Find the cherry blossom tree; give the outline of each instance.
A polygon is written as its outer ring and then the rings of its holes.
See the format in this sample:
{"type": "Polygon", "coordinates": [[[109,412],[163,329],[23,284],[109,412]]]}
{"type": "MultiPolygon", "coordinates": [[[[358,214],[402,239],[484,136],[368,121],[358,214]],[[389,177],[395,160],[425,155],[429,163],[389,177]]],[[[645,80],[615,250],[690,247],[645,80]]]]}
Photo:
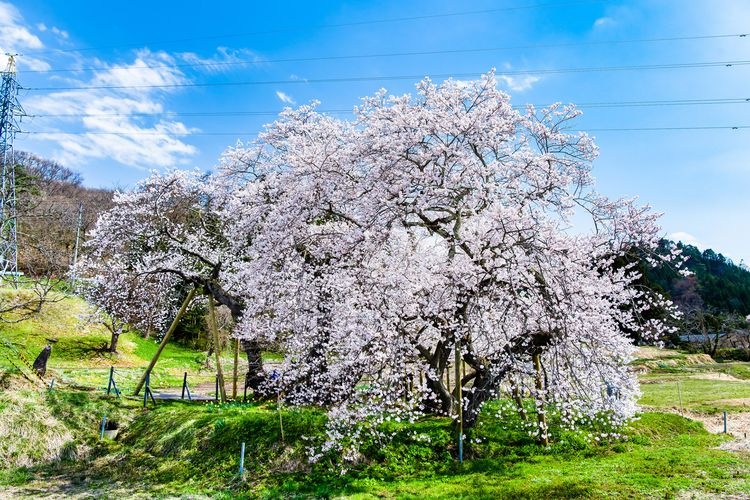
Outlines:
{"type": "Polygon", "coordinates": [[[223,176],[244,185],[227,205],[226,217],[235,218],[227,233],[231,245],[247,260],[238,270],[246,307],[238,332],[243,338],[281,345],[286,359],[278,377],[268,383],[294,404],[319,403],[331,408],[331,416],[345,423],[388,413],[411,417],[427,412],[450,414],[459,399],[467,426],[473,424],[482,405],[505,383],[515,395],[526,381],[536,403],[540,440],[547,440],[545,412],[554,407],[570,425],[602,414],[616,424],[633,415],[639,387],[627,365],[634,350],[623,330],[637,331],[652,339],[666,327],[658,321],[639,321],[644,310],[667,305],[630,285],[639,277],[633,266],[615,267],[615,260],[634,245],[653,249],[658,241],[657,216],[630,200],[608,200],[595,192],[590,171],[597,149],[586,134],[565,132],[579,112],[569,105],[517,112],[490,73],[477,81],[420,82],[416,95],[388,97],[384,91],[363,100],[351,122],[316,113],[315,105],[285,111],[252,146],[231,148],[223,158],[223,176]],[[452,360],[468,367],[453,388],[444,377],[452,360]],[[588,233],[573,223],[577,213],[589,216],[588,233]]]}
{"type": "Polygon", "coordinates": [[[635,265],[617,265],[634,245],[647,252],[658,244],[657,215],[629,200],[610,200],[596,193],[590,171],[598,150],[586,134],[568,131],[578,112],[572,105],[517,111],[490,73],[475,81],[419,82],[415,95],[389,96],[383,91],[364,99],[349,122],[317,112],[315,103],[286,111],[252,144],[233,147],[224,154],[217,174],[207,176],[177,171],[150,177],[133,192],[116,196],[116,207],[100,219],[92,244],[98,256],[119,256],[135,274],[167,273],[198,286],[231,310],[251,362],[251,386],[261,394],[274,394],[292,404],[319,404],[329,409],[330,443],[357,432],[356,422],[378,423],[385,418],[412,419],[427,413],[462,415],[464,424],[473,426],[485,401],[506,390],[524,419],[529,417],[523,399],[530,394],[535,404],[535,429],[541,442],[547,443],[550,411],[571,427],[596,418],[617,425],[634,415],[639,386],[628,365],[634,349],[624,331],[655,339],[666,327],[659,319],[643,319],[650,308],[669,308],[669,304],[633,285],[640,277],[635,265]],[[285,358],[273,375],[263,373],[259,353],[263,345],[277,346],[285,358]]]}
{"type": "Polygon", "coordinates": [[[113,353],[117,352],[118,339],[127,327],[133,327],[142,331],[148,336],[151,332],[162,333],[177,310],[177,278],[168,274],[135,274],[123,262],[108,258],[105,262],[84,259],[78,267],[78,273],[83,272],[88,278],[77,282],[79,292],[94,309],[84,319],[86,323],[93,322],[104,325],[112,334],[108,350],[113,353]]]}
{"type": "MultiPolygon", "coordinates": [[[[113,306],[119,300],[118,308],[141,311],[143,307],[157,308],[151,316],[162,317],[165,313],[159,299],[164,293],[154,288],[154,283],[195,287],[221,304],[227,306],[236,320],[241,316],[244,306],[242,297],[236,294],[235,266],[241,259],[232,253],[223,231],[231,220],[220,219],[218,209],[228,194],[225,182],[220,186],[209,177],[196,171],[175,171],[164,174],[155,173],[141,183],[133,191],[115,194],[113,208],[101,215],[87,243],[89,254],[86,262],[87,268],[81,275],[87,277],[95,292],[92,296],[94,303],[104,302],[113,306]]],[[[260,349],[255,343],[248,341],[242,343],[250,365],[246,380],[250,387],[257,388],[263,378],[260,349]]],[[[126,319],[132,316],[120,311],[117,317],[126,319]]]]}

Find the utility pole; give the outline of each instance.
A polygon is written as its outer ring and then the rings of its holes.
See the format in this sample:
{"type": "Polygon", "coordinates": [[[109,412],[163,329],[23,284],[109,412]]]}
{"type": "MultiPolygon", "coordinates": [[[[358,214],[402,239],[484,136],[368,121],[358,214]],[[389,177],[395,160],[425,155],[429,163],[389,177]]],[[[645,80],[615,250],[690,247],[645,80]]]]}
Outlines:
{"type": "Polygon", "coordinates": [[[13,143],[15,135],[20,129],[19,125],[20,119],[24,114],[17,97],[18,91],[18,85],[16,79],[15,54],[6,54],[9,58],[6,70],[1,73],[0,98],[0,157],[2,161],[2,175],[0,199],[0,279],[12,282],[14,286],[18,286],[17,245],[17,222],[15,172],[15,160],[13,152],[13,143]]]}
{"type": "Polygon", "coordinates": [[[72,266],[72,278],[73,286],[75,286],[77,275],[77,258],[78,254],[79,246],[80,233],[82,225],[83,209],[83,202],[80,202],[78,211],[77,226],[76,236],[72,266]]]}

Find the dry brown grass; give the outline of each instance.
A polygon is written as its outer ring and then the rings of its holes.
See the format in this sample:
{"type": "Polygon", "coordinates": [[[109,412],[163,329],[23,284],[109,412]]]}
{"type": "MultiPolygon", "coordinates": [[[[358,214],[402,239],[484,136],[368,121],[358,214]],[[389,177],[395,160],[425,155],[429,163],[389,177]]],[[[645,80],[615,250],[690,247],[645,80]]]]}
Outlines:
{"type": "Polygon", "coordinates": [[[38,463],[58,460],[64,457],[73,458],[81,451],[72,446],[73,436],[66,426],[51,414],[48,407],[42,403],[43,397],[37,389],[27,388],[22,390],[4,391],[0,396],[0,463],[7,467],[31,466],[38,463]]]}

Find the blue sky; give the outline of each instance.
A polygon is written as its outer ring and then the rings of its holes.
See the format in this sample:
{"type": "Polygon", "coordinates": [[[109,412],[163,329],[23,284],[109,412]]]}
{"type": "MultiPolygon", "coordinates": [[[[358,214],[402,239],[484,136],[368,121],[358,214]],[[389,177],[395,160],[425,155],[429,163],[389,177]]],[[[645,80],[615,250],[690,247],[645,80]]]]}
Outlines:
{"type": "Polygon", "coordinates": [[[600,191],[609,196],[636,196],[662,213],[664,233],[704,248],[711,247],[736,260],[750,261],[750,128],[750,78],[750,36],[737,36],[750,32],[750,3],[745,0],[704,0],[580,1],[528,0],[488,1],[281,2],[115,1],[107,2],[27,0],[0,4],[0,50],[17,53],[21,103],[29,115],[22,123],[24,133],[17,136],[16,148],[52,158],[83,174],[87,186],[130,187],[151,170],[173,167],[211,169],[224,149],[238,140],[248,141],[285,106],[320,100],[320,107],[344,117],[360,98],[384,87],[396,95],[409,92],[423,75],[477,75],[494,67],[515,104],[579,103],[585,113],[575,127],[595,135],[601,153],[594,170],[600,191]],[[135,86],[139,85],[178,85],[172,87],[69,90],[84,87],[135,86]]]}

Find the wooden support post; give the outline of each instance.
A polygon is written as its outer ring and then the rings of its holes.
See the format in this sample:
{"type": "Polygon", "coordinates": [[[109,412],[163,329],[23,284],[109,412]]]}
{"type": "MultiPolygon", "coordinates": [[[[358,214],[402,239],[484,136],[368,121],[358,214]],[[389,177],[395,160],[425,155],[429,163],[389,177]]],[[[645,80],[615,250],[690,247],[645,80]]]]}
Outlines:
{"type": "Polygon", "coordinates": [[[535,386],[537,393],[535,398],[537,410],[537,419],[540,431],[539,438],[539,443],[545,446],[549,446],[548,428],[547,424],[545,403],[546,395],[541,395],[545,389],[541,361],[541,356],[539,352],[535,352],[532,356],[535,370],[535,386]]]}
{"type": "Polygon", "coordinates": [[[457,339],[455,349],[455,368],[456,390],[456,396],[458,424],[458,457],[459,463],[463,463],[463,411],[462,396],[461,373],[461,364],[462,360],[461,358],[460,343],[457,339]]]}
{"type": "Polygon", "coordinates": [[[450,367],[449,363],[446,363],[446,389],[449,393],[453,391],[451,391],[450,382],[450,367]]]}
{"type": "Polygon", "coordinates": [[[233,373],[232,400],[236,400],[237,396],[238,384],[238,368],[239,362],[240,340],[235,338],[234,360],[233,373]]]}
{"type": "Polygon", "coordinates": [[[164,337],[161,342],[155,354],[145,372],[139,381],[135,389],[134,394],[136,396],[138,395],[144,384],[148,375],[153,369],[169,339],[176,329],[179,322],[193,298],[196,292],[194,287],[188,294],[164,337]]]}
{"type": "Polygon", "coordinates": [[[217,399],[219,399],[219,393],[220,395],[220,401],[224,402],[227,400],[220,354],[220,346],[218,330],[215,313],[215,307],[213,297],[209,297],[209,320],[213,338],[216,363],[218,392],[217,399]]]}

